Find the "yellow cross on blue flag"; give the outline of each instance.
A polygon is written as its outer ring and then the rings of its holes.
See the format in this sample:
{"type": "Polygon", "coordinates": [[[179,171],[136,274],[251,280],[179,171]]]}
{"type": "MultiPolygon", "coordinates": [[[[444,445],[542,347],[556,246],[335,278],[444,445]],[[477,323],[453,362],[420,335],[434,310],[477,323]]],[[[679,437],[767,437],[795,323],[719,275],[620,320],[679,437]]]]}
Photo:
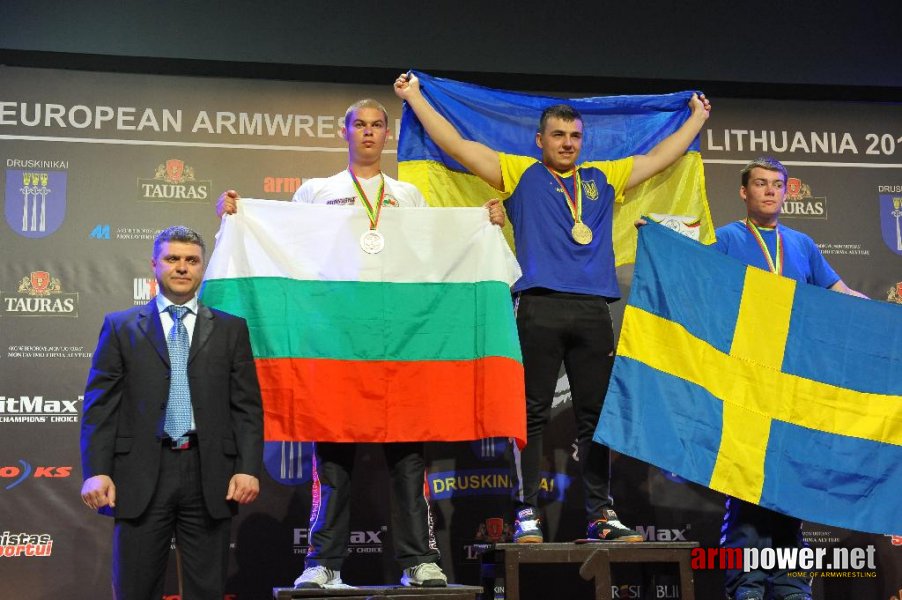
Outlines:
{"type": "Polygon", "coordinates": [[[859,299],[788,279],[744,264],[651,222],[640,231],[635,272],[608,391],[594,440],[710,488],[804,520],[868,532],[888,534],[902,530],[902,306],[859,299]]]}

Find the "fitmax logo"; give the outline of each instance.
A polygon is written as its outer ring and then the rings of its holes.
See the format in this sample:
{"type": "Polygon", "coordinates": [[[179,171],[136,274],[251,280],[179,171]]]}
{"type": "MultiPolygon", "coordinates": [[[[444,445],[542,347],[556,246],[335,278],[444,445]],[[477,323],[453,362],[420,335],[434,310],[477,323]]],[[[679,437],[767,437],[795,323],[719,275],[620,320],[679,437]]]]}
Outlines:
{"type": "Polygon", "coordinates": [[[691,527],[688,523],[684,529],[657,528],[653,525],[648,527],[642,526],[635,527],[639,533],[643,535],[645,541],[669,542],[682,541],[687,541],[685,534],[691,527]]]}

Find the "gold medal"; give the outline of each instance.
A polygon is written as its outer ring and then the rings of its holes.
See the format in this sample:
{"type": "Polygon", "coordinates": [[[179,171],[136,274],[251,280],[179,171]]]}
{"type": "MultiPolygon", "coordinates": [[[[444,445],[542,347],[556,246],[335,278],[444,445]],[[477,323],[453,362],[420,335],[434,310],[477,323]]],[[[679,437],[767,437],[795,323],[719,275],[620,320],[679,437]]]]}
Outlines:
{"type": "Polygon", "coordinates": [[[576,242],[582,245],[586,245],[590,244],[593,238],[593,234],[590,228],[580,221],[577,221],[574,225],[571,231],[571,235],[576,242]]]}

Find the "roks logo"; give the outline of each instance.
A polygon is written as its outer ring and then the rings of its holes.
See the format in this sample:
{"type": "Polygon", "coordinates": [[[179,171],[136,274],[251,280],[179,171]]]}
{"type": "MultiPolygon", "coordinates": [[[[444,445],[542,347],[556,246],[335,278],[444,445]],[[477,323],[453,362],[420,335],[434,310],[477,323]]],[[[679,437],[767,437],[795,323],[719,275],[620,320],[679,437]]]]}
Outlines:
{"type": "Polygon", "coordinates": [[[64,292],[59,278],[54,277],[47,271],[34,271],[19,281],[16,287],[17,294],[0,294],[0,298],[3,314],[7,316],[53,316],[78,317],[78,292],[64,292]]]}
{"type": "Polygon", "coordinates": [[[0,485],[6,490],[13,489],[28,479],[61,478],[68,478],[71,474],[73,466],[33,466],[26,461],[19,459],[17,465],[12,465],[0,466],[0,485]]]}
{"type": "Polygon", "coordinates": [[[50,169],[68,169],[67,161],[54,161],[7,159],[7,167],[26,167],[24,168],[7,168],[6,173],[5,204],[6,221],[15,233],[26,238],[42,238],[53,234],[63,223],[66,211],[66,193],[67,171],[50,169]]]}
{"type": "Polygon", "coordinates": [[[153,179],[138,179],[138,190],[139,200],[157,202],[195,202],[199,203],[206,202],[211,196],[212,182],[208,180],[197,180],[193,167],[186,165],[181,159],[169,159],[156,167],[153,179]]]}
{"type": "Polygon", "coordinates": [[[799,179],[791,177],[787,180],[785,198],[780,217],[791,218],[827,219],[826,197],[813,197],[810,186],[799,179]]]}

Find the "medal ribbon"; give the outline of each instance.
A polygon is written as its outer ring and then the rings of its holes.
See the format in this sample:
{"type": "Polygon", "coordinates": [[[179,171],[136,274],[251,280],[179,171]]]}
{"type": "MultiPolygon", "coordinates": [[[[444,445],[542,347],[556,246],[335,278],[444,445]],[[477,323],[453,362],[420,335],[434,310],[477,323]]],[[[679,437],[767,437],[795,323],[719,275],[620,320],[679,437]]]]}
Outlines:
{"type": "Polygon", "coordinates": [[[774,257],[772,257],[760,232],[759,228],[755,225],[747,218],[745,221],[746,228],[750,231],[757,242],[765,257],[769,270],[781,276],[783,272],[783,252],[782,237],[777,225],[773,228],[776,234],[776,252],[774,257]]]}
{"type": "Polygon", "coordinates": [[[349,164],[348,170],[353,181],[354,186],[359,197],[366,211],[370,221],[370,230],[375,230],[378,224],[385,195],[385,185],[384,176],[380,170],[380,184],[378,192],[378,201],[375,206],[371,203],[349,164]]]}
{"type": "Polygon", "coordinates": [[[574,183],[575,201],[568,190],[563,180],[554,170],[543,164],[548,172],[560,185],[565,195],[569,207],[575,223],[581,223],[582,207],[582,194],[581,179],[577,168],[573,167],[572,175],[574,183]]]}

